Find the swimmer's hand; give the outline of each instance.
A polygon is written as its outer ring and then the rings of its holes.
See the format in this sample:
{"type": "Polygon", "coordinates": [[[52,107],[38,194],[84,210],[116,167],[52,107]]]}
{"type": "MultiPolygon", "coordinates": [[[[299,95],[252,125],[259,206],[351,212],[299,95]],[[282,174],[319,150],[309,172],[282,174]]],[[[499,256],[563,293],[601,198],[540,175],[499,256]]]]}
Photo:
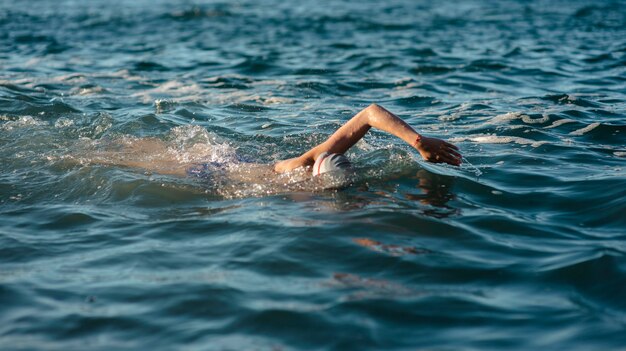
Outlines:
{"type": "Polygon", "coordinates": [[[413,145],[418,151],[424,160],[435,163],[447,163],[451,165],[460,166],[462,157],[458,150],[458,147],[441,139],[422,136],[413,145]]]}

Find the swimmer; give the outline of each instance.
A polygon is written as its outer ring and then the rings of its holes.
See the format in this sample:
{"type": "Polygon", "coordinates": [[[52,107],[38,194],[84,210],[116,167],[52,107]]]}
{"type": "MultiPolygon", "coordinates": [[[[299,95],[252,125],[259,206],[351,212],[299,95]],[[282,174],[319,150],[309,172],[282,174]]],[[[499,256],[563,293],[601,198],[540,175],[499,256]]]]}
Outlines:
{"type": "Polygon", "coordinates": [[[403,140],[417,150],[425,161],[437,163],[446,163],[457,166],[461,164],[461,154],[456,146],[443,140],[424,136],[417,133],[414,129],[401,119],[378,104],[372,104],[358,113],[325,141],[297,157],[281,161],[274,166],[274,170],[278,173],[288,172],[301,167],[311,167],[314,175],[324,173],[321,169],[331,170],[349,167],[349,163],[343,154],[361,139],[372,127],[389,133],[403,140]]]}
{"type": "MultiPolygon", "coordinates": [[[[156,138],[144,138],[125,144],[123,152],[108,152],[100,153],[88,161],[92,163],[118,165],[140,168],[157,173],[204,178],[225,178],[243,182],[256,182],[260,179],[271,182],[283,173],[298,174],[311,174],[315,176],[328,172],[349,170],[352,166],[344,154],[372,128],[387,132],[403,140],[417,150],[425,161],[437,163],[445,163],[456,166],[460,165],[462,158],[457,146],[440,139],[421,135],[399,117],[377,104],[372,104],[358,113],[341,127],[324,142],[296,157],[280,161],[272,166],[239,161],[229,165],[224,162],[182,162],[171,151],[164,142],[156,138]]],[[[203,151],[192,148],[185,150],[193,155],[201,155],[203,151]]]]}

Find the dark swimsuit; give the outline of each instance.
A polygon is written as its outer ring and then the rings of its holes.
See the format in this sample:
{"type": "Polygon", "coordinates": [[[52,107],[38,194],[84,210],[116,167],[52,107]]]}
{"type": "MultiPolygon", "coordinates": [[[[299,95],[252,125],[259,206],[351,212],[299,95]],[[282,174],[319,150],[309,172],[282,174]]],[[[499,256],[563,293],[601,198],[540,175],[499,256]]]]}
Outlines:
{"type": "Polygon", "coordinates": [[[194,164],[194,165],[187,169],[187,175],[204,179],[208,179],[213,178],[218,175],[223,175],[228,168],[235,164],[248,163],[252,162],[248,159],[237,155],[233,159],[221,161],[212,161],[194,164]]]}
{"type": "Polygon", "coordinates": [[[211,161],[213,162],[208,162],[195,164],[187,170],[187,175],[204,179],[212,178],[218,173],[223,173],[227,167],[227,163],[225,162],[211,161]]]}

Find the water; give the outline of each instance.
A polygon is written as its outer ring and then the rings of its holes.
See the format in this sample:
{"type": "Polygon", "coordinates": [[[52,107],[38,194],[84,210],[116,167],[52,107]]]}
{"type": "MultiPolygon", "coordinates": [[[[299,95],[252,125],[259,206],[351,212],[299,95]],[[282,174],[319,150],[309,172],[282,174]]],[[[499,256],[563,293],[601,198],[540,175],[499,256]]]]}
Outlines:
{"type": "Polygon", "coordinates": [[[0,349],[5,350],[300,350],[534,350],[626,350],[626,122],[626,13],[623,1],[465,1],[461,2],[299,1],[36,1],[0,1],[0,349]],[[294,156],[321,141],[371,101],[383,105],[427,135],[449,139],[460,147],[467,161],[461,169],[425,163],[400,140],[374,131],[348,153],[360,174],[350,187],[329,191],[306,180],[287,178],[279,185],[255,181],[228,182],[175,176],[111,164],[123,157],[148,157],[122,151],[136,140],[161,140],[169,156],[177,160],[250,158],[267,164],[294,156]]]}

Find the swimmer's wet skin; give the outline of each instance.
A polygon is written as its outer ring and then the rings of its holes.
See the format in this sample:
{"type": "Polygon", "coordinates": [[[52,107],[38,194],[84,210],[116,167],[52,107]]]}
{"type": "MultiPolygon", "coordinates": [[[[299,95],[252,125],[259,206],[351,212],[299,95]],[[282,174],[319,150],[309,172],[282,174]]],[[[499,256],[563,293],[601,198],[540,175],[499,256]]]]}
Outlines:
{"type": "MultiPolygon", "coordinates": [[[[445,163],[457,166],[461,164],[462,157],[456,146],[443,140],[424,136],[419,134],[410,126],[400,118],[379,105],[373,104],[358,113],[325,141],[297,157],[281,161],[274,166],[274,170],[279,173],[287,172],[300,167],[309,167],[317,164],[318,159],[323,158],[324,160],[330,155],[337,154],[342,155],[368,132],[370,128],[375,128],[389,133],[403,140],[415,148],[426,161],[437,163],[445,163]]],[[[323,173],[318,170],[313,167],[314,176],[323,173]]],[[[336,169],[330,165],[329,170],[336,169]]]]}
{"type": "Polygon", "coordinates": [[[225,162],[208,162],[204,163],[195,164],[191,167],[187,169],[187,175],[200,178],[208,179],[215,175],[218,171],[223,171],[227,166],[225,162]]]}
{"type": "Polygon", "coordinates": [[[92,158],[93,163],[112,164],[140,168],[162,174],[168,174],[180,176],[189,176],[207,179],[218,177],[249,179],[259,175],[266,183],[272,174],[289,172],[299,168],[306,172],[311,171],[314,176],[334,171],[348,171],[352,168],[350,162],[343,154],[361,139],[372,127],[389,133],[403,140],[417,150],[426,161],[437,163],[446,163],[457,166],[461,164],[462,157],[457,147],[443,140],[421,135],[400,118],[377,104],[372,104],[358,113],[342,126],[325,141],[302,154],[301,156],[278,162],[274,165],[258,164],[235,155],[229,160],[187,163],[182,162],[166,151],[168,146],[161,140],[154,138],[135,140],[131,145],[131,153],[144,156],[138,159],[127,158],[127,152],[115,157],[108,154],[92,158]],[[238,165],[245,167],[230,167],[238,165]]]}

